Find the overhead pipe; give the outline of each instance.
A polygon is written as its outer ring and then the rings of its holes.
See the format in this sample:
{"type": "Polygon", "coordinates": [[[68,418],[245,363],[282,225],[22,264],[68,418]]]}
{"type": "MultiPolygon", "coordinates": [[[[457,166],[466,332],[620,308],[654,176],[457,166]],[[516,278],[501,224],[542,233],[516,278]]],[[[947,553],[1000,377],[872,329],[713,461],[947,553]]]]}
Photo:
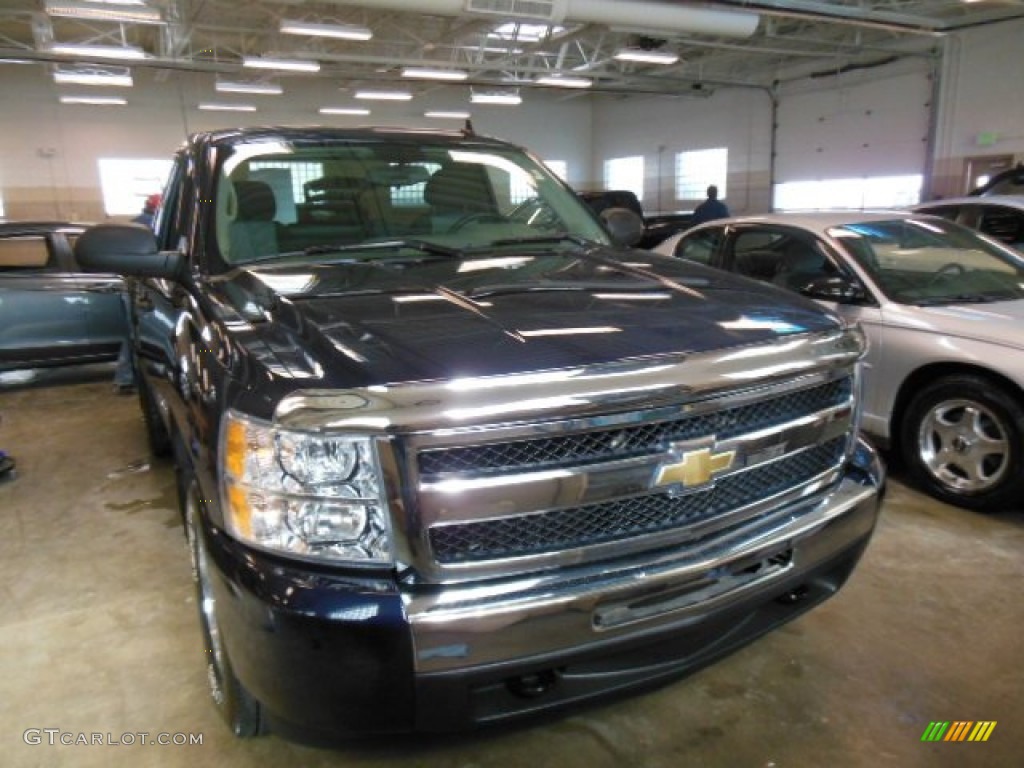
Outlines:
{"type": "MultiPolygon", "coordinates": [[[[760,18],[758,14],[747,11],[719,9],[648,0],[551,0],[550,13],[542,17],[534,12],[517,14],[514,0],[508,13],[495,13],[493,0],[329,0],[333,5],[355,6],[379,10],[385,10],[454,17],[475,16],[519,21],[523,23],[553,24],[578,23],[599,24],[622,29],[659,31],[663,33],[685,33],[738,38],[750,37],[756,31],[760,18]]],[[[528,3],[533,12],[539,3],[528,3]]]]}

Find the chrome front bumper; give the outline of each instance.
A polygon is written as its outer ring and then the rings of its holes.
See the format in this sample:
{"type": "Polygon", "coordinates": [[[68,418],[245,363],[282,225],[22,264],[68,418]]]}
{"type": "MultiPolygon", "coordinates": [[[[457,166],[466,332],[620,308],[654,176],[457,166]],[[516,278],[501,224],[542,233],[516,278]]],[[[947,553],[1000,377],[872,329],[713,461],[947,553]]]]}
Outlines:
{"type": "Polygon", "coordinates": [[[874,528],[886,475],[875,451],[862,440],[846,476],[826,495],[793,503],[739,526],[726,535],[718,534],[704,546],[689,546],[684,557],[676,547],[634,558],[489,584],[453,585],[403,595],[413,637],[417,674],[446,673],[546,658],[611,644],[640,634],[649,635],[685,628],[751,600],[784,595],[798,587],[806,574],[853,547],[863,547],[874,528]]]}

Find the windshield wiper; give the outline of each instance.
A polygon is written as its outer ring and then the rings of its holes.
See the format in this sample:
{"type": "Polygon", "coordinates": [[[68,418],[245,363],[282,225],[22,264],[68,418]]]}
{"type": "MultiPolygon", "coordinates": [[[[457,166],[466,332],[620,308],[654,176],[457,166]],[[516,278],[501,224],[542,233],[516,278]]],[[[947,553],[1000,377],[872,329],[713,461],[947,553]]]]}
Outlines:
{"type": "Polygon", "coordinates": [[[1005,293],[995,294],[973,293],[923,299],[913,302],[917,306],[931,306],[957,304],[980,303],[990,303],[1000,301],[1009,300],[1014,297],[1005,293]]]}
{"type": "Polygon", "coordinates": [[[319,255],[333,253],[411,249],[425,253],[453,258],[460,258],[465,254],[462,250],[415,238],[405,238],[401,239],[364,243],[334,244],[327,244],[311,246],[300,252],[305,255],[319,255]]]}
{"type": "Polygon", "coordinates": [[[517,245],[539,244],[567,242],[571,242],[581,247],[590,247],[594,244],[581,237],[569,233],[561,232],[548,235],[531,236],[515,238],[505,238],[492,241],[486,245],[466,250],[470,253],[474,253],[494,247],[517,245]]]}
{"type": "MultiPolygon", "coordinates": [[[[408,249],[449,258],[463,258],[464,251],[414,238],[360,243],[330,244],[319,244],[299,250],[270,254],[245,261],[236,266],[245,267],[253,264],[306,256],[315,256],[336,253],[349,253],[387,251],[394,251],[408,249]]],[[[348,259],[344,263],[359,264],[363,259],[348,259]]]]}

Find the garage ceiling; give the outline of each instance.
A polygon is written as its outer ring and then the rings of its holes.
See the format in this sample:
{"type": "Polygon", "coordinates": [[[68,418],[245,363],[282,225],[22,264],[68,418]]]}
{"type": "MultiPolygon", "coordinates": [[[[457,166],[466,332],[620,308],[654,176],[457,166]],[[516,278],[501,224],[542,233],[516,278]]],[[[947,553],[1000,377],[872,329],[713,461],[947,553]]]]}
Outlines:
{"type": "Polygon", "coordinates": [[[201,71],[285,85],[292,78],[326,77],[352,86],[397,84],[421,91],[438,86],[434,81],[402,75],[411,66],[464,75],[463,85],[479,90],[505,88],[564,88],[567,97],[586,92],[684,94],[728,86],[754,87],[881,64],[903,57],[934,56],[949,32],[1024,16],[1024,0],[843,0],[836,2],[777,0],[700,3],[641,0],[291,0],[247,2],[207,0],[0,0],[0,60],[48,61],[56,70],[84,65],[99,72],[115,64],[169,70],[201,71]],[[137,60],[120,62],[95,53],[60,53],[67,43],[137,48],[137,60]],[[243,67],[244,57],[279,58],[319,65],[318,72],[281,71],[243,67]],[[297,23],[306,24],[305,31],[363,32],[364,41],[286,32],[297,23]],[[623,50],[679,57],[672,63],[655,63],[618,58],[623,50]],[[123,15],[140,21],[110,20],[123,15]]]}

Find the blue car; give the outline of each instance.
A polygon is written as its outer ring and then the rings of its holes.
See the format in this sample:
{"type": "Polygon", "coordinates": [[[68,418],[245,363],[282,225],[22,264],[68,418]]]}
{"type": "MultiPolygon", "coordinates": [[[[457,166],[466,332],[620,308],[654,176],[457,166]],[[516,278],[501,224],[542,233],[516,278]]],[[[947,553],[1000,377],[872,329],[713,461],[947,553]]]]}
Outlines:
{"type": "Polygon", "coordinates": [[[89,274],[80,270],[71,248],[86,226],[59,222],[0,222],[0,370],[7,370],[116,360],[121,342],[127,335],[127,322],[121,295],[125,285],[119,276],[111,274],[89,274]]]}

